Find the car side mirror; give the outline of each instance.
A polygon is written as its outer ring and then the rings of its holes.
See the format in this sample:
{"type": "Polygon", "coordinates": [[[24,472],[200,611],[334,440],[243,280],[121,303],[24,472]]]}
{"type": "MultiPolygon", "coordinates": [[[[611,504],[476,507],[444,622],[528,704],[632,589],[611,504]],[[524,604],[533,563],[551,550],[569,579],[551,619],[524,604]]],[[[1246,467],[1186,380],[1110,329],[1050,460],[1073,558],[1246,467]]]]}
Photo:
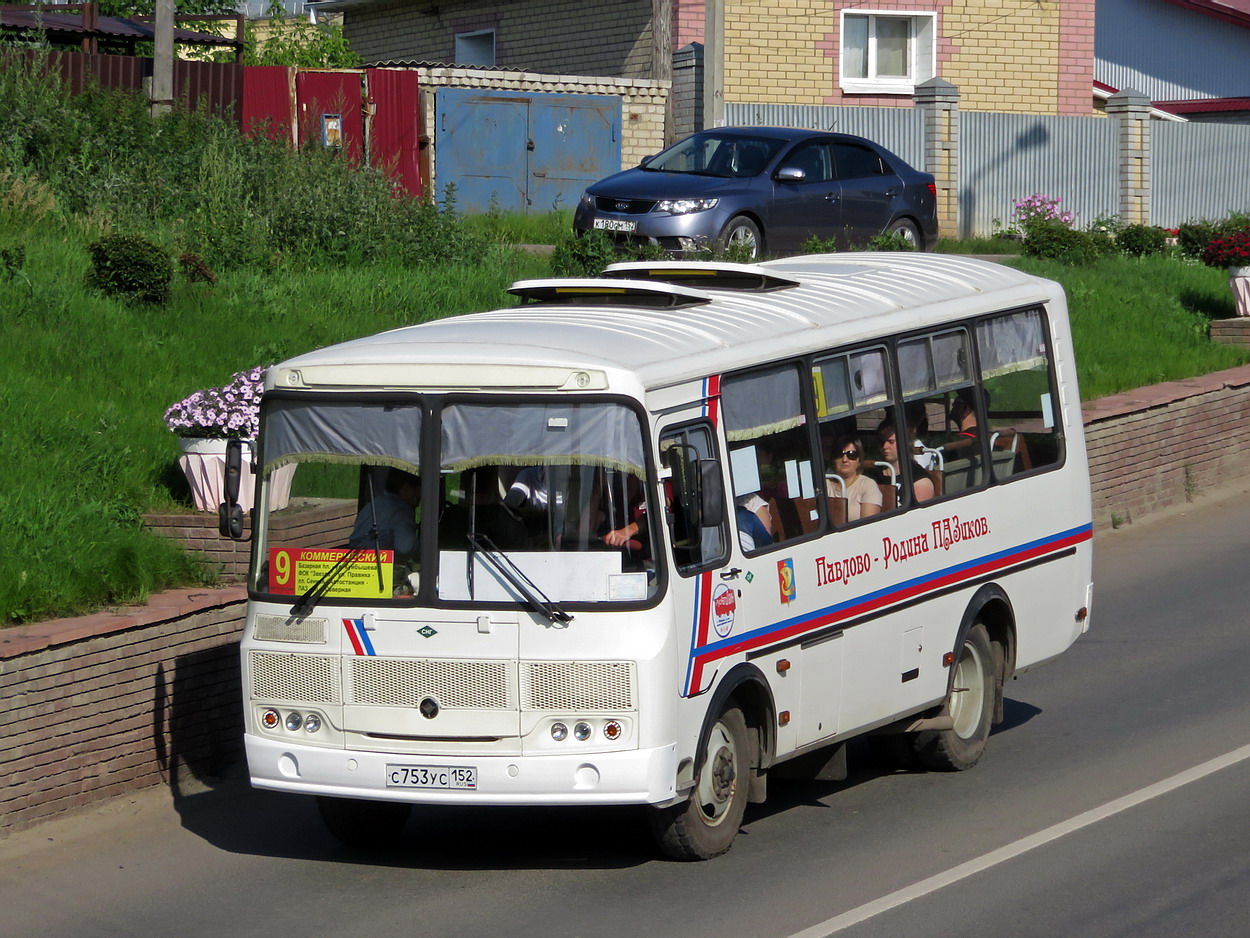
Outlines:
{"type": "Polygon", "coordinates": [[[776,174],[776,179],[781,182],[802,182],[806,177],[806,172],[798,167],[788,166],[778,170],[776,174]]]}
{"type": "Polygon", "coordinates": [[[230,439],[227,443],[225,459],[224,500],[219,506],[219,533],[234,540],[242,540],[244,532],[244,519],[242,507],[238,503],[243,463],[243,442],[238,439],[230,439]]]}
{"type": "Polygon", "coordinates": [[[644,167],[650,163],[654,159],[657,154],[650,154],[645,156],[640,160],[639,165],[640,167],[644,167]]]}

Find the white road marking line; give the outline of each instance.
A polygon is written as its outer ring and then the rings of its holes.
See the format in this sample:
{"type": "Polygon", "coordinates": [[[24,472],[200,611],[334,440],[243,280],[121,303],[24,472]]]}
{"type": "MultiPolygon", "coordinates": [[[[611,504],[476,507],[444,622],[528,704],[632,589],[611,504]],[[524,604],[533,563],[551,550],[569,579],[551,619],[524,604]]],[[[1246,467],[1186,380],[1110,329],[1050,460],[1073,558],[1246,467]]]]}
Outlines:
{"type": "Polygon", "coordinates": [[[957,866],[836,916],[794,934],[789,938],[823,938],[891,909],[929,894],[1126,810],[1163,795],[1250,758],[1250,744],[1093,809],[957,866]]]}

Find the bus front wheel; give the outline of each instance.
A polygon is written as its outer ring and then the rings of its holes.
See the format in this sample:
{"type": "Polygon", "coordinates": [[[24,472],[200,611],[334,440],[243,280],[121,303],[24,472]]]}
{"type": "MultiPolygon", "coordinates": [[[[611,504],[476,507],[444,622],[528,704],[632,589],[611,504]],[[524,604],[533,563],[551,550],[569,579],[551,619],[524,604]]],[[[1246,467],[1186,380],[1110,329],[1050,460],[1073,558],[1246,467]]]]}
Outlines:
{"type": "Polygon", "coordinates": [[[316,801],[319,813],[326,828],[336,839],[348,846],[368,848],[381,848],[393,846],[398,842],[411,810],[410,804],[317,796],[316,801]]]}
{"type": "Polygon", "coordinates": [[[750,766],[752,761],[751,737],[741,710],[731,706],[723,712],[712,727],[703,750],[695,786],[688,801],[670,808],[652,809],[652,828],[657,844],[666,855],[679,860],[710,859],[729,850],[742,822],[748,795],[750,766]]]}
{"type": "Polygon", "coordinates": [[[972,768],[983,755],[990,733],[994,708],[993,650],[989,636],[983,624],[975,623],[969,631],[958,656],[948,699],[948,708],[954,724],[952,729],[917,733],[914,748],[922,764],[929,769],[954,771],[972,768]]]}

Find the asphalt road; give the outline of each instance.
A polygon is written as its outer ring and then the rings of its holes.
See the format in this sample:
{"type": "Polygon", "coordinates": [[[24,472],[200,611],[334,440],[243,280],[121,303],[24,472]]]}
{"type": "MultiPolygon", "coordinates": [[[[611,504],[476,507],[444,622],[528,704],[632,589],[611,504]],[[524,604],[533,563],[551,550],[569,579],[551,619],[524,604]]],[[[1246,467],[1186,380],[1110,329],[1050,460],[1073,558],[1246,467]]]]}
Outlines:
{"type": "Polygon", "coordinates": [[[156,789],[0,841],[0,936],[370,936],[739,936],[1014,936],[1244,936],[1249,934],[1250,846],[1250,713],[1246,672],[1250,657],[1250,492],[1243,486],[1207,496],[1193,507],[1096,538],[1096,589],[1091,632],[1059,660],[1008,685],[1007,716],[979,767],[959,774],[885,773],[855,746],[849,780],[838,783],[773,783],[767,805],[751,806],[735,849],[712,863],[682,864],[657,860],[636,810],[452,810],[415,812],[400,849],[385,854],[345,850],[323,833],[310,801],[251,790],[240,777],[191,791],[156,789]]]}

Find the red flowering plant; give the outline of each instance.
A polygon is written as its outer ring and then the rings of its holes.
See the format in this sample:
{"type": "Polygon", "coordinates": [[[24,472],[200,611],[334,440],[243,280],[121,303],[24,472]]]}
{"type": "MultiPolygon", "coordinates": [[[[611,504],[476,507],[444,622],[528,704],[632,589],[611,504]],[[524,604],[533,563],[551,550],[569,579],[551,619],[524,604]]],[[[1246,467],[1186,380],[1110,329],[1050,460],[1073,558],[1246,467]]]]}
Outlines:
{"type": "Polygon", "coordinates": [[[1218,233],[1209,240],[1201,255],[1202,262],[1209,266],[1220,268],[1250,267],[1250,228],[1243,228],[1218,233]]]}

